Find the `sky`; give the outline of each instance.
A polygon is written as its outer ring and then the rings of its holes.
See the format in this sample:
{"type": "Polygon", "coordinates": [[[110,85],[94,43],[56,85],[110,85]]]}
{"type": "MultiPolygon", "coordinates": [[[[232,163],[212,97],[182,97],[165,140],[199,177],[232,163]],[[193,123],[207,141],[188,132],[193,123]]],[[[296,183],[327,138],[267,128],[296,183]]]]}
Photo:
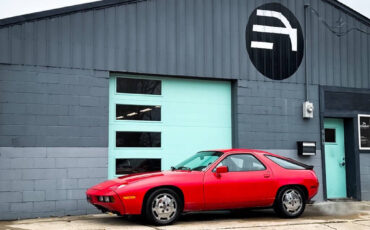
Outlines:
{"type": "MultiPolygon", "coordinates": [[[[0,19],[41,11],[79,4],[96,1],[97,0],[0,0],[0,19]]],[[[338,0],[343,3],[364,15],[370,19],[370,0],[338,0]]]]}

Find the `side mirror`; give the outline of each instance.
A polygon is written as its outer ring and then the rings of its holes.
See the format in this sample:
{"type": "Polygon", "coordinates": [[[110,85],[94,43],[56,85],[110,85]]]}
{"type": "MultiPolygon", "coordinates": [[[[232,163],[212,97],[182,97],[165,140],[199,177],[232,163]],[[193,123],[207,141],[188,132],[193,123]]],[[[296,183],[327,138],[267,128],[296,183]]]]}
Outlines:
{"type": "Polygon", "coordinates": [[[229,171],[227,166],[220,166],[216,168],[216,176],[220,176],[221,173],[227,173],[229,171]]]}

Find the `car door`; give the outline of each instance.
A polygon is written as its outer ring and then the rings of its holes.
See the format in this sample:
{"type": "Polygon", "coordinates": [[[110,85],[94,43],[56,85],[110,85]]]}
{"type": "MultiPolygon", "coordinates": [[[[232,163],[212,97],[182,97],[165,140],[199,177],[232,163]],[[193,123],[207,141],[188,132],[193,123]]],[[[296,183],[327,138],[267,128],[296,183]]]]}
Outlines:
{"type": "Polygon", "coordinates": [[[257,206],[264,206],[266,203],[266,198],[267,192],[272,183],[270,170],[260,161],[256,157],[251,154],[233,154],[226,157],[214,168],[206,172],[204,178],[204,183],[205,209],[222,209],[237,208],[257,206]],[[217,174],[215,169],[219,166],[228,166],[228,172],[217,174]]]}

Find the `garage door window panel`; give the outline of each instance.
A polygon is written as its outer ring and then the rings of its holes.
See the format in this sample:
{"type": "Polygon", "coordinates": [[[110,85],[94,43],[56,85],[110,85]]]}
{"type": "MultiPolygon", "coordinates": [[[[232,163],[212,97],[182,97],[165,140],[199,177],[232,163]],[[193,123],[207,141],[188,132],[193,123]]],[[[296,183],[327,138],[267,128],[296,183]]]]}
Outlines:
{"type": "Polygon", "coordinates": [[[116,173],[117,175],[128,174],[137,173],[150,172],[161,171],[161,159],[142,159],[138,158],[132,159],[123,159],[119,158],[117,159],[116,160],[116,173]]]}
{"type": "Polygon", "coordinates": [[[116,104],[116,120],[132,120],[153,121],[161,121],[161,106],[159,105],[154,106],[150,105],[132,105],[120,104],[116,104]]]}
{"type": "Polygon", "coordinates": [[[161,95],[162,93],[162,82],[159,80],[138,79],[128,78],[124,78],[118,77],[116,83],[116,93],[140,94],[157,95],[161,95]]]}
{"type": "Polygon", "coordinates": [[[161,132],[129,132],[119,131],[117,132],[116,133],[116,147],[143,147],[147,148],[154,147],[161,147],[161,132]]]}

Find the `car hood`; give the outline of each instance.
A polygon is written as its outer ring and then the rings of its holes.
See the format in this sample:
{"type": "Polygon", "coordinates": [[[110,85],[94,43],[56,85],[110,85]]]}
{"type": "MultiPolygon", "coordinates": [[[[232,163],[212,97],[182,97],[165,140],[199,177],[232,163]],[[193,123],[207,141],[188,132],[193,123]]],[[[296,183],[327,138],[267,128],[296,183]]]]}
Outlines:
{"type": "Polygon", "coordinates": [[[90,189],[101,190],[106,189],[118,186],[124,184],[130,184],[139,181],[145,180],[156,177],[173,176],[189,173],[194,172],[201,173],[198,171],[190,171],[180,170],[176,170],[174,171],[164,171],[160,172],[142,173],[132,174],[120,177],[110,180],[105,181],[94,186],[90,189]]]}

